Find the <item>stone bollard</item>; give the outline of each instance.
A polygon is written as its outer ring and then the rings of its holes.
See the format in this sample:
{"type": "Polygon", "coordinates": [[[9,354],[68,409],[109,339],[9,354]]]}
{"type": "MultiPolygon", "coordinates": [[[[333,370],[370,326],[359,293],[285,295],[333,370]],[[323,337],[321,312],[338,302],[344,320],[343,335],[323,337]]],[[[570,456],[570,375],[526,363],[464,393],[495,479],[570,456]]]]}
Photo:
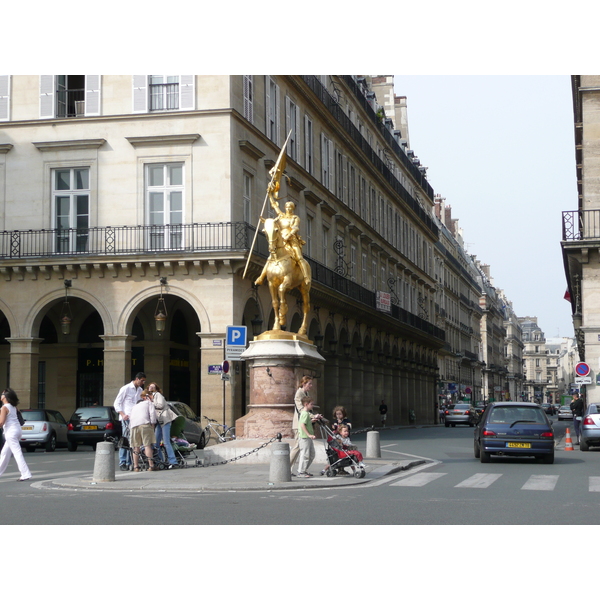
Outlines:
{"type": "Polygon", "coordinates": [[[379,431],[367,431],[366,450],[366,458],[381,458],[380,441],[380,436],[379,431]]]}
{"type": "Polygon", "coordinates": [[[269,482],[273,483],[280,482],[291,482],[290,453],[290,447],[288,443],[280,442],[274,442],[271,447],[271,454],[269,478],[269,482]]]}
{"type": "Polygon", "coordinates": [[[94,465],[93,478],[93,482],[110,482],[115,481],[115,460],[114,456],[115,452],[115,447],[113,443],[109,442],[99,442],[96,446],[95,461],[94,465]]]}

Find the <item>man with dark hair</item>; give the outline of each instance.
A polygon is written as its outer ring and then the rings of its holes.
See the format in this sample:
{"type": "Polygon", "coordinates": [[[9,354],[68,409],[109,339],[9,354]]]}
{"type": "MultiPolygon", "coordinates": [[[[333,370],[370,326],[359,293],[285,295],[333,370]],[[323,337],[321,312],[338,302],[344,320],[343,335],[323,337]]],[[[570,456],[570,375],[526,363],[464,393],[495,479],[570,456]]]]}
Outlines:
{"type": "Polygon", "coordinates": [[[577,444],[581,443],[580,442],[580,438],[581,424],[583,417],[584,408],[584,403],[579,394],[580,393],[574,393],[572,402],[570,404],[570,408],[573,414],[573,423],[575,434],[577,438],[577,444]]]}
{"type": "MultiPolygon", "coordinates": [[[[122,437],[129,439],[130,434],[129,425],[130,414],[133,408],[140,399],[146,379],[146,375],[140,371],[131,382],[121,387],[114,403],[114,407],[120,417],[122,428],[122,437]]],[[[121,470],[126,471],[130,469],[131,465],[131,458],[127,448],[120,447],[119,452],[119,461],[121,470]]]]}

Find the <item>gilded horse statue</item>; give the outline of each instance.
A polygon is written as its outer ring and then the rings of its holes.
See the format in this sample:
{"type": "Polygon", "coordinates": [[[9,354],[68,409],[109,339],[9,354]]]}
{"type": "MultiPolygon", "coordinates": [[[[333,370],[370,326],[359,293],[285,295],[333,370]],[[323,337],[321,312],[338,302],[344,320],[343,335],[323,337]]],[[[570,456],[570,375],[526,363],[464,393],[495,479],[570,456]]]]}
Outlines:
{"type": "Polygon", "coordinates": [[[302,296],[303,305],[303,318],[301,326],[298,331],[299,335],[307,336],[308,315],[310,308],[311,269],[307,261],[300,255],[299,259],[289,247],[289,239],[284,239],[285,232],[278,222],[287,220],[278,218],[264,220],[264,232],[268,238],[270,256],[260,277],[255,281],[256,286],[262,284],[266,276],[270,292],[275,316],[273,330],[276,331],[286,327],[288,307],[285,295],[294,288],[298,288],[302,296]]]}
{"type": "MultiPolygon", "coordinates": [[[[299,288],[303,302],[303,321],[297,334],[306,336],[308,316],[310,309],[310,300],[309,296],[312,279],[310,265],[303,257],[302,247],[305,243],[299,235],[300,218],[295,214],[295,204],[289,200],[285,205],[285,212],[281,211],[279,204],[279,190],[286,163],[285,148],[291,132],[282,148],[276,164],[270,171],[271,179],[267,189],[267,194],[261,215],[268,198],[273,209],[277,215],[274,219],[260,217],[269,245],[269,257],[260,276],[255,280],[255,285],[261,285],[267,278],[275,316],[273,332],[286,327],[288,306],[285,295],[292,289],[299,288]]],[[[243,277],[244,277],[250,261],[249,255],[243,277]]],[[[254,240],[250,253],[254,245],[254,240]]]]}

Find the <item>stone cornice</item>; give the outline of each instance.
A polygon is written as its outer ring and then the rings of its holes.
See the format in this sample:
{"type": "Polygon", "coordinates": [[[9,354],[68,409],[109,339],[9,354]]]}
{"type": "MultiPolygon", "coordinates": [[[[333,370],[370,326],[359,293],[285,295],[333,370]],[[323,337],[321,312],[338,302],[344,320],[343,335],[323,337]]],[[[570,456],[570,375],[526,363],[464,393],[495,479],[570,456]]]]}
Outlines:
{"type": "Polygon", "coordinates": [[[37,149],[42,152],[66,150],[97,149],[101,147],[106,141],[106,140],[102,138],[96,139],[70,140],[60,140],[40,142],[32,142],[37,149]]]}
{"type": "Polygon", "coordinates": [[[130,144],[135,147],[161,146],[182,145],[190,145],[197,141],[201,137],[200,134],[182,134],[178,135],[162,135],[133,137],[125,137],[130,144]]]}

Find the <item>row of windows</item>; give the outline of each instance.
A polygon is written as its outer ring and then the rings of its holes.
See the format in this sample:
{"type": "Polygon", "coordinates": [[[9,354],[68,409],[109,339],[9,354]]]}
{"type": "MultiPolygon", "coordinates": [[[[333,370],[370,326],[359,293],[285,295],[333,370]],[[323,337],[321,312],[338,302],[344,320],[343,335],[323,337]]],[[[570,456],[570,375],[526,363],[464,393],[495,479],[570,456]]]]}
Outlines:
{"type": "MultiPolygon", "coordinates": [[[[183,242],[181,225],[184,221],[184,165],[177,163],[145,165],[145,224],[157,226],[156,231],[150,231],[148,243],[151,249],[166,248],[180,248],[183,242]]],[[[83,251],[87,249],[90,221],[90,168],[56,168],[52,173],[52,201],[53,221],[56,232],[56,252],[83,251]]]]}
{"type": "MultiPolygon", "coordinates": [[[[41,75],[39,89],[39,114],[40,118],[64,118],[101,115],[101,77],[97,75],[41,75]]],[[[186,110],[193,110],[195,106],[195,75],[132,75],[132,113],[186,110]]],[[[0,121],[10,121],[11,77],[7,75],[0,75],[0,121]]]]}
{"type": "MultiPolygon", "coordinates": [[[[431,246],[409,221],[402,216],[383,195],[336,146],[326,133],[322,132],[320,136],[320,182],[334,195],[364,220],[388,242],[427,273],[432,271],[433,251],[431,246]]],[[[314,140],[315,129],[312,117],[307,113],[301,118],[299,105],[289,96],[285,95],[285,131],[290,133],[286,148],[287,154],[313,176],[316,170],[314,140]]],[[[265,132],[268,138],[279,145],[283,143],[280,133],[281,114],[280,116],[281,96],[280,88],[272,77],[265,75],[265,132]]],[[[254,123],[254,76],[246,75],[244,79],[244,116],[254,123]]],[[[245,205],[250,211],[250,181],[245,181],[245,205]]],[[[244,216],[251,222],[249,213],[244,216]]]]}

